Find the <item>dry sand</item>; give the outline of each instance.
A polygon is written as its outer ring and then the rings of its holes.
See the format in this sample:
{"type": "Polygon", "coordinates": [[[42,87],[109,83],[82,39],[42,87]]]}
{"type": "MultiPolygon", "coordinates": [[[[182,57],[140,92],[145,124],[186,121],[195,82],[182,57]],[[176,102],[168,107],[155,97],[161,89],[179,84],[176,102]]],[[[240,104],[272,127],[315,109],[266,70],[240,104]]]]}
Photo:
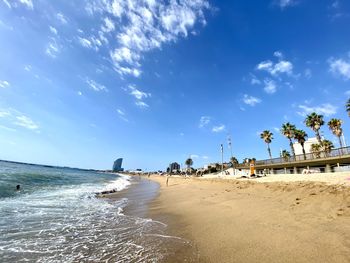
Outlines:
{"type": "Polygon", "coordinates": [[[254,180],[245,181],[241,180],[182,178],[170,178],[168,188],[165,184],[167,178],[153,175],[149,178],[160,183],[160,193],[151,206],[151,217],[156,218],[167,218],[171,231],[178,236],[191,240],[198,249],[199,253],[198,262],[350,262],[350,187],[339,185],[310,182],[279,182],[259,183],[254,180]]]}

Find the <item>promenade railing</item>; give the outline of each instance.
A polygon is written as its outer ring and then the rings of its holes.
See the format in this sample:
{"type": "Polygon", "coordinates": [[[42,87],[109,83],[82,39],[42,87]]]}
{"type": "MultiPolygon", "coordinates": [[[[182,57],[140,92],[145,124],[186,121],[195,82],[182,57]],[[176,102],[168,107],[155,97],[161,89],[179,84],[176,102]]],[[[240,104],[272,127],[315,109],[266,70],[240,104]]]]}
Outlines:
{"type": "Polygon", "coordinates": [[[283,157],[276,158],[263,160],[259,160],[255,162],[255,165],[264,165],[277,164],[288,163],[304,161],[310,160],[325,159],[350,155],[350,145],[349,147],[345,147],[329,150],[331,151],[321,151],[312,153],[302,154],[296,155],[295,157],[293,156],[283,158],[283,157]]]}

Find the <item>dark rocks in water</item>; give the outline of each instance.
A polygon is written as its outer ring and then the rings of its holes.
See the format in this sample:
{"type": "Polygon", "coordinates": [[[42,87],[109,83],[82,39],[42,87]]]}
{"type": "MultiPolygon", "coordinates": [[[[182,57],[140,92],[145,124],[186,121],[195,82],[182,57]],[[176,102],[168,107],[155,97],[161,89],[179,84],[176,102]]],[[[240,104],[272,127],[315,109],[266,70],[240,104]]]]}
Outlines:
{"type": "Polygon", "coordinates": [[[102,195],[116,193],[117,192],[114,188],[113,190],[98,192],[100,193],[95,193],[95,197],[96,195],[97,197],[102,195]]]}

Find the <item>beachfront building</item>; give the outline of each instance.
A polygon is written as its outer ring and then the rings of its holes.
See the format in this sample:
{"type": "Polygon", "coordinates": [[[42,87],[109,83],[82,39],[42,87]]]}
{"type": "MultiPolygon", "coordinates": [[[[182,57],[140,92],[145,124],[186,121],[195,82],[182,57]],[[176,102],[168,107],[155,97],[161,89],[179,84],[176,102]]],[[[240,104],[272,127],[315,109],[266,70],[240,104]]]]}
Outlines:
{"type": "MultiPolygon", "coordinates": [[[[318,141],[316,137],[312,137],[314,138],[310,138],[304,142],[304,147],[306,154],[311,153],[311,145],[314,144],[318,144],[318,141]]],[[[294,142],[293,145],[294,150],[296,155],[302,155],[303,153],[301,144],[297,142],[294,142]]]]}
{"type": "Polygon", "coordinates": [[[180,165],[176,162],[174,162],[168,165],[170,166],[167,168],[167,172],[176,172],[180,171],[180,165]]]}
{"type": "Polygon", "coordinates": [[[123,158],[120,158],[116,160],[115,161],[113,165],[113,169],[112,167],[113,172],[120,172],[124,170],[122,167],[122,164],[123,158]]]}

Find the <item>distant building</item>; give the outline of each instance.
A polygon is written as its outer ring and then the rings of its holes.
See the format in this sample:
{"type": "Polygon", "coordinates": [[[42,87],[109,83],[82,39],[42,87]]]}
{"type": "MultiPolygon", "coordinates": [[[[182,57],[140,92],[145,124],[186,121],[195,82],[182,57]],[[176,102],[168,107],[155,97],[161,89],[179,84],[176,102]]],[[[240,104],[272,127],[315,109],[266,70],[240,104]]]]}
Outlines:
{"type": "Polygon", "coordinates": [[[176,172],[180,170],[180,165],[176,162],[172,163],[171,163],[168,168],[167,171],[170,172],[176,172]]]}
{"type": "Polygon", "coordinates": [[[115,172],[120,172],[125,170],[121,167],[122,165],[123,158],[118,158],[120,159],[115,160],[115,162],[114,162],[112,170],[115,172]]]}
{"type": "MultiPolygon", "coordinates": [[[[316,137],[312,138],[309,138],[309,139],[305,141],[304,146],[305,152],[306,154],[311,153],[311,145],[314,144],[318,144],[318,141],[316,137]]],[[[300,155],[303,154],[302,147],[299,142],[295,142],[294,144],[293,142],[293,147],[296,155],[300,155]]]]}

